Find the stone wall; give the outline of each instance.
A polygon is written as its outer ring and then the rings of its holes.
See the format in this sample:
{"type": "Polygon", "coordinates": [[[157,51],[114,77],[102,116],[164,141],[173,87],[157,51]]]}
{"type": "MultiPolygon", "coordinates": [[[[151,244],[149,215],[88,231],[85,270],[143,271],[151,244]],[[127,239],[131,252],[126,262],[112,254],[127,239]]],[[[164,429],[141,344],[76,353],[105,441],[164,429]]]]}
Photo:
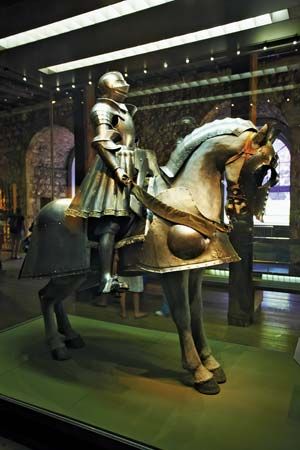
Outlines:
{"type": "Polygon", "coordinates": [[[27,209],[26,213],[27,223],[30,224],[36,216],[41,206],[52,199],[52,175],[53,177],[53,198],[60,198],[68,196],[68,188],[67,184],[68,176],[68,160],[70,152],[74,147],[74,134],[66,128],[54,125],[53,130],[53,165],[54,169],[52,173],[51,159],[50,136],[50,128],[46,127],[35,134],[31,140],[26,153],[26,163],[25,167],[26,179],[26,200],[27,209]]]}
{"type": "MultiPolygon", "coordinates": [[[[37,107],[33,107],[31,111],[15,112],[0,116],[0,180],[6,185],[11,186],[14,182],[17,187],[17,205],[21,207],[25,213],[27,209],[26,188],[26,153],[30,143],[34,135],[44,128],[49,126],[49,110],[46,104],[42,109],[39,105],[37,107]]],[[[73,108],[71,102],[62,102],[54,105],[54,123],[59,126],[62,126],[73,132],[73,108]]]]}
{"type": "MultiPolygon", "coordinates": [[[[155,109],[138,111],[135,120],[137,135],[140,139],[139,145],[144,148],[155,149],[160,165],[165,163],[175,145],[178,138],[187,134],[196,127],[213,120],[235,114],[230,100],[218,102],[207,102],[155,109]]],[[[31,141],[36,134],[44,130],[42,141],[50,139],[45,129],[49,126],[49,113],[48,108],[38,110],[0,118],[0,179],[9,184],[17,183],[18,203],[25,211],[27,207],[26,188],[26,154],[28,147],[32,148],[31,141]]],[[[291,198],[291,233],[294,238],[300,238],[300,226],[297,211],[300,211],[299,160],[299,128],[297,108],[297,97],[291,96],[291,103],[285,103],[285,93],[270,94],[271,102],[267,104],[266,97],[257,96],[257,122],[259,126],[266,122],[272,122],[279,127],[285,138],[286,143],[291,147],[292,157],[291,183],[292,187],[291,198]]],[[[129,101],[142,107],[167,102],[187,100],[212,94],[216,95],[222,92],[230,92],[230,83],[211,87],[186,89],[147,96],[129,98],[129,101]]],[[[55,104],[54,113],[54,122],[57,127],[62,127],[73,133],[73,106],[71,102],[64,102],[55,104]]],[[[40,181],[31,183],[36,185],[32,192],[32,196],[38,204],[38,197],[47,197],[51,196],[49,180],[45,175],[46,167],[41,167],[36,172],[35,179],[40,181]]],[[[66,182],[66,152],[60,162],[54,161],[58,169],[55,173],[56,197],[65,194],[66,182]]],[[[42,154],[49,153],[49,146],[41,141],[37,143],[38,152],[42,154]]],[[[70,135],[66,140],[66,151],[70,152],[72,139],[70,135]]],[[[191,73],[186,80],[199,78],[199,75],[191,73]]],[[[161,80],[161,84],[173,83],[177,80],[161,80]]],[[[262,81],[260,88],[268,84],[268,80],[262,81]]],[[[288,80],[283,78],[281,84],[286,84],[288,80]]],[[[29,156],[27,166],[29,172],[30,160],[29,156]]],[[[35,213],[31,207],[30,216],[35,213]]],[[[135,88],[144,87],[137,84],[135,88]]],[[[60,154],[56,147],[55,153],[60,154]]],[[[65,145],[63,138],[61,144],[65,145]]],[[[208,79],[212,74],[207,74],[208,79]]],[[[41,166],[46,164],[37,164],[41,166]]]]}

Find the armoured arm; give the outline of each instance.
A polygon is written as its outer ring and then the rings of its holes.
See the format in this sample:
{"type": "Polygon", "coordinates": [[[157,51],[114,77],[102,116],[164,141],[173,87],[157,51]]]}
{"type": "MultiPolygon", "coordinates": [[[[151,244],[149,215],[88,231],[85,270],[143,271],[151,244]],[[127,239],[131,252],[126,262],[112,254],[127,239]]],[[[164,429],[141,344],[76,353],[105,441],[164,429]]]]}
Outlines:
{"type": "Polygon", "coordinates": [[[110,128],[108,124],[100,124],[96,129],[96,135],[92,143],[93,146],[100,156],[108,168],[109,168],[114,172],[119,167],[116,159],[114,153],[120,149],[121,145],[116,144],[113,139],[119,134],[114,130],[110,128]]]}

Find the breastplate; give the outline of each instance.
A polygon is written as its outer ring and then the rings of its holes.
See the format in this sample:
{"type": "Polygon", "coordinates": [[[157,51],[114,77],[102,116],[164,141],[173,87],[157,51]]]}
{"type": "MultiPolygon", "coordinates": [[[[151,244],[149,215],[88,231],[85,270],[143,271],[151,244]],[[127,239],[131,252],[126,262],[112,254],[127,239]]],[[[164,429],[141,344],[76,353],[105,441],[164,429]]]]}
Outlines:
{"type": "Polygon", "coordinates": [[[127,147],[128,148],[134,148],[135,146],[135,132],[133,120],[129,112],[122,109],[121,113],[117,116],[116,117],[118,120],[117,124],[115,127],[119,132],[122,138],[121,143],[127,147]]]}

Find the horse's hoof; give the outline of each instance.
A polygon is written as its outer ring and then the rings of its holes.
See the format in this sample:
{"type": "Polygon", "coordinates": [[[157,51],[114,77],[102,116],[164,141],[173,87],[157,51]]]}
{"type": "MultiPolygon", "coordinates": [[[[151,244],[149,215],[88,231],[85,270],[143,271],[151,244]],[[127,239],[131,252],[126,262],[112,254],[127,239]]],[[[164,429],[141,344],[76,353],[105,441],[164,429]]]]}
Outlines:
{"type": "Polygon", "coordinates": [[[213,373],[214,380],[219,384],[225,383],[227,381],[225,372],[224,371],[220,365],[220,367],[210,371],[213,373]]]}
{"type": "Polygon", "coordinates": [[[66,339],[65,342],[66,347],[73,349],[77,349],[85,347],[85,343],[81,336],[79,335],[77,336],[73,337],[75,338],[66,339]]]}
{"type": "Polygon", "coordinates": [[[67,348],[63,347],[59,347],[51,351],[52,357],[54,360],[61,361],[67,360],[71,359],[71,356],[68,351],[67,348]]]}
{"type": "Polygon", "coordinates": [[[220,388],[214,378],[213,378],[201,383],[195,383],[194,386],[197,391],[203,394],[210,395],[214,395],[219,393],[220,392],[220,388]]]}

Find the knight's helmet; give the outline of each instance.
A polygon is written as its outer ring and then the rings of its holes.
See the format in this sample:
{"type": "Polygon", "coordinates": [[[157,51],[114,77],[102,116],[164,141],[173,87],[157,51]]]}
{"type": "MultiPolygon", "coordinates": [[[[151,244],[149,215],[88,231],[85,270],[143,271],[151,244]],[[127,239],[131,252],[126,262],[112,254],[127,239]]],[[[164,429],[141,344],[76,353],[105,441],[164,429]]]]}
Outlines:
{"type": "Polygon", "coordinates": [[[129,89],[129,85],[126,81],[121,73],[117,71],[108,72],[101,76],[98,82],[98,87],[103,97],[109,98],[118,102],[124,102],[127,96],[129,89]]]}

